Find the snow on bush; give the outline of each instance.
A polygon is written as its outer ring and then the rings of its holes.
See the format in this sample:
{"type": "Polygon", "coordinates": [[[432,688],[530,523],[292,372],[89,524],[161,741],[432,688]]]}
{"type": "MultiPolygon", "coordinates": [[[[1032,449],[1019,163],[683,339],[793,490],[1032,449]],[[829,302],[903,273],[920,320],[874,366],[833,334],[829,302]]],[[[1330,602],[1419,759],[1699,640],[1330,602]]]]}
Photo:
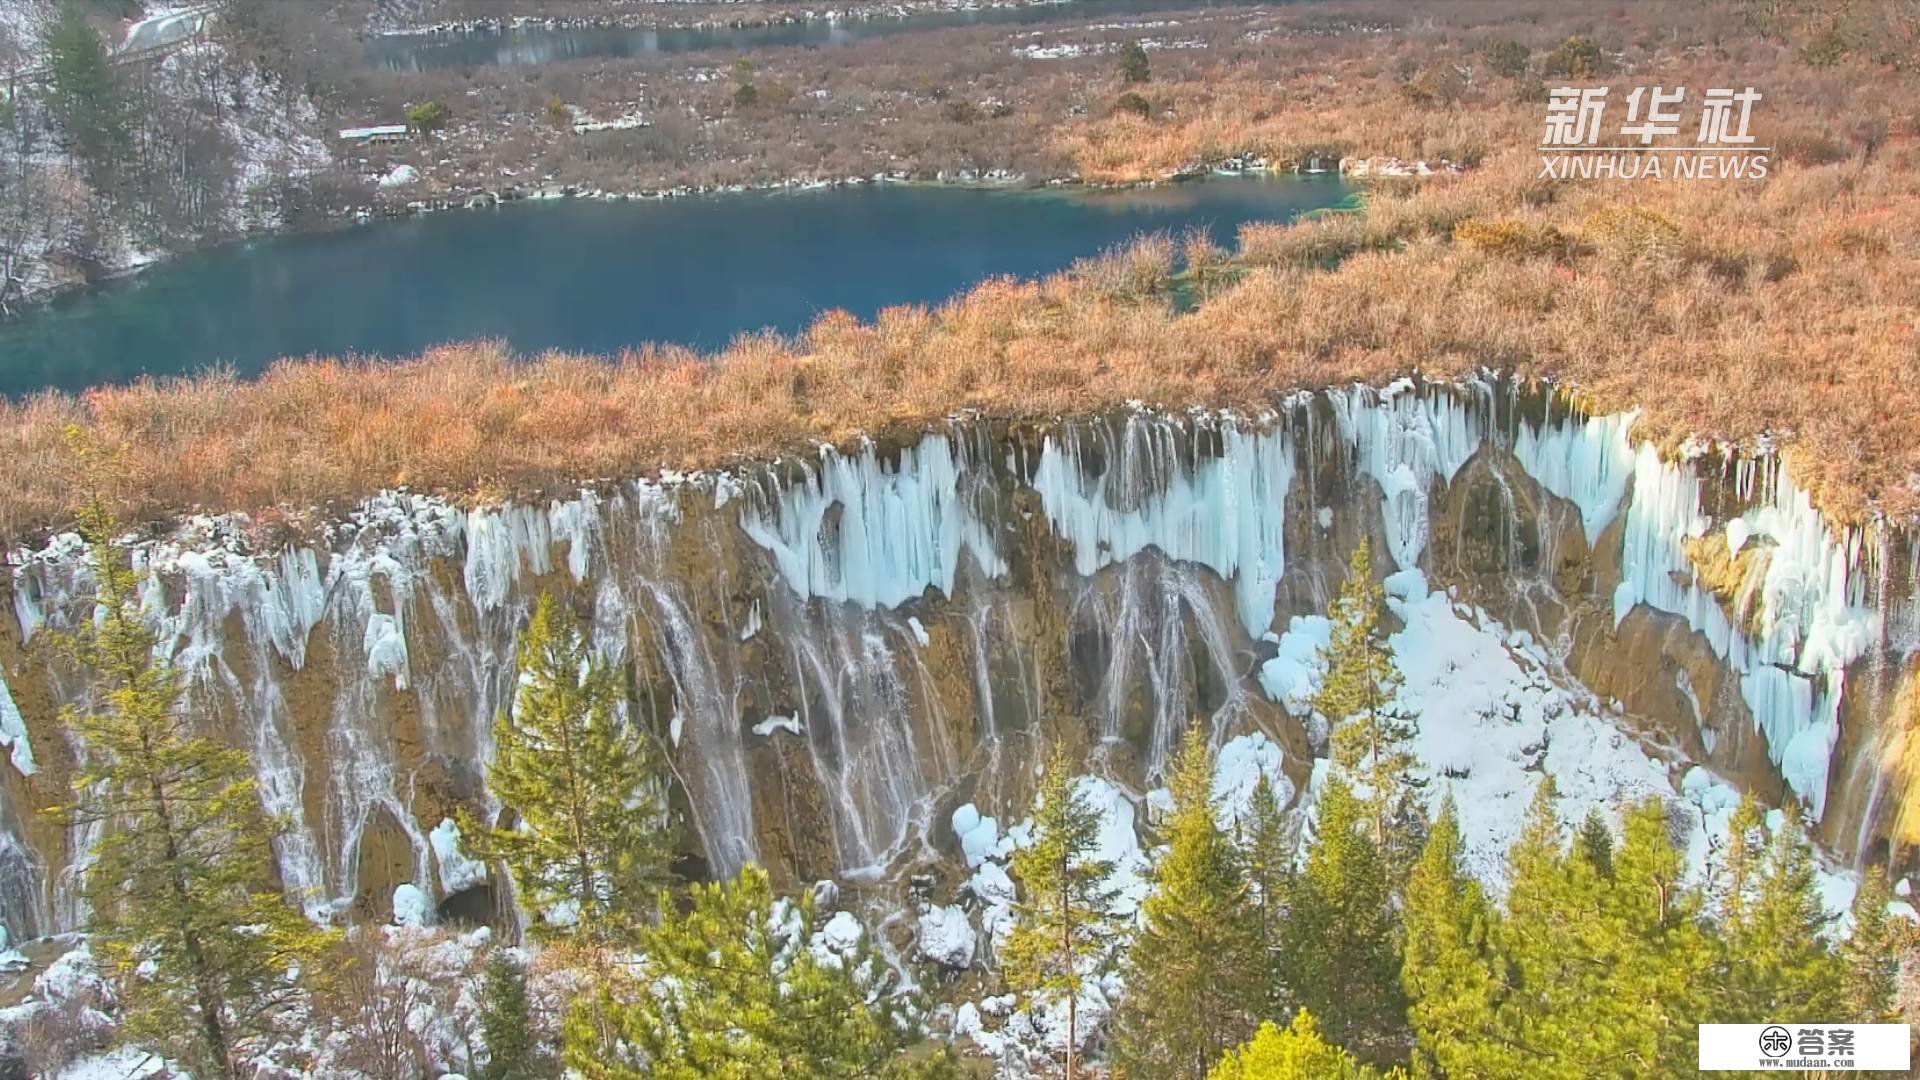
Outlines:
{"type": "Polygon", "coordinates": [[[25,1001],[0,1012],[0,1044],[46,1070],[49,1075],[69,1075],[64,1068],[89,1068],[87,1056],[106,1047],[116,1024],[113,992],[98,972],[89,946],[82,940],[55,960],[35,979],[25,1001]]]}
{"type": "Polygon", "coordinates": [[[1231,739],[1222,746],[1217,755],[1212,790],[1216,813],[1222,827],[1230,831],[1248,821],[1258,783],[1262,775],[1267,779],[1277,805],[1284,809],[1292,802],[1293,786],[1282,770],[1284,755],[1282,748],[1263,733],[1255,732],[1231,739]]]}

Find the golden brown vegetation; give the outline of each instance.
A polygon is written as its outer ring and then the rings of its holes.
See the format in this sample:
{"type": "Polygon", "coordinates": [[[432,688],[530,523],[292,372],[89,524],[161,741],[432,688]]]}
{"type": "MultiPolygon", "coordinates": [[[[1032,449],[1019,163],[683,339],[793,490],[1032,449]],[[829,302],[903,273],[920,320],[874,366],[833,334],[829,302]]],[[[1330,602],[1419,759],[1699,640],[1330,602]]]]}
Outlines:
{"type": "MultiPolygon", "coordinates": [[[[1188,79],[1148,84],[1156,121],[1123,112],[1086,119],[1059,137],[1089,178],[1139,180],[1244,150],[1288,158],[1323,150],[1462,160],[1474,166],[1462,176],[1375,182],[1362,211],[1246,228],[1231,264],[1201,248],[1205,302],[1183,314],[1169,301],[1175,244],[1161,239],[1042,282],[990,281],[938,309],[894,308],[870,323],[831,313],[794,340],[746,336],[717,358],[652,347],[610,361],[559,355],[518,363],[493,344],[454,345],[405,364],[335,360],[282,364],[255,382],[211,375],[0,406],[0,527],[13,534],[56,521],[68,502],[59,429],[75,421],[130,451],[123,514],[150,518],[187,508],[249,509],[323,504],[402,484],[466,495],[550,489],[601,476],[712,466],[971,410],[1030,417],[1096,409],[1133,398],[1170,405],[1255,405],[1291,389],[1419,372],[1442,377],[1492,367],[1574,386],[1595,408],[1643,408],[1643,431],[1657,437],[1786,438],[1797,474],[1841,518],[1920,511],[1920,142],[1914,74],[1869,56],[1810,63],[1791,38],[1762,36],[1729,15],[1690,37],[1673,29],[1674,8],[1582,6],[1615,85],[1759,86],[1766,94],[1754,127],[1777,150],[1767,181],[1561,181],[1541,179],[1534,149],[1544,112],[1522,80],[1473,72],[1448,100],[1415,104],[1392,88],[1438,63],[1473,69],[1493,28],[1456,13],[1455,23],[1402,34],[1339,34],[1285,47],[1300,67],[1287,81],[1244,81],[1230,53],[1188,79]]],[[[1567,28],[1530,29],[1535,64],[1567,28]]]]}

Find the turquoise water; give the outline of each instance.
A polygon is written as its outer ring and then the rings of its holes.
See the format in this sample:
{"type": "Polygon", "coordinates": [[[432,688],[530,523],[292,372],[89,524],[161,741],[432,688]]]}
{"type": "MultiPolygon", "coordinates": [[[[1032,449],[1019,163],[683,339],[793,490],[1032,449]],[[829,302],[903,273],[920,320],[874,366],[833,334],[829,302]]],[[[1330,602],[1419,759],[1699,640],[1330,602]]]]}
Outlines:
{"type": "Polygon", "coordinates": [[[782,25],[648,30],[611,27],[553,28],[535,26],[488,31],[382,36],[368,44],[371,62],[392,70],[428,70],[437,68],[542,63],[597,57],[626,57],[718,49],[733,50],[796,45],[828,46],[950,26],[1039,24],[1075,20],[1115,18],[1173,10],[1243,5],[1258,0],[1078,0],[1074,2],[936,12],[906,16],[833,21],[818,19],[782,25]]]}
{"type": "Polygon", "coordinates": [[[558,200],[441,213],[215,249],[68,296],[0,325],[0,394],[20,395],[46,386],[70,390],[152,374],[190,373],[219,362],[253,374],[277,357],[348,354],[402,356],[448,341],[498,337],[524,353],[552,349],[607,354],[650,340],[717,349],[745,330],[799,331],[823,311],[841,307],[867,319],[885,305],[940,302],[990,276],[1047,274],[1141,233],[1202,227],[1227,244],[1244,221],[1283,219],[1340,202],[1352,188],[1331,178],[1221,180],[1116,192],[1026,192],[906,186],[697,197],[665,201],[558,200]]]}

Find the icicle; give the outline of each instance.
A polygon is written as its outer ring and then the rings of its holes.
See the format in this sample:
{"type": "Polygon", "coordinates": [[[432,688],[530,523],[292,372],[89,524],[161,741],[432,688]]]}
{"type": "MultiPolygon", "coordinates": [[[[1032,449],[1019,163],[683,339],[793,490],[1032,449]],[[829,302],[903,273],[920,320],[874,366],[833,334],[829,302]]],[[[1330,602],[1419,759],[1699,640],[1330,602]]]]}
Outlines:
{"type": "Polygon", "coordinates": [[[1761,537],[1772,546],[1758,594],[1758,635],[1751,637],[1731,624],[1719,602],[1699,581],[1682,542],[1706,535],[1713,524],[1701,510],[1700,481],[1692,468],[1665,463],[1650,442],[1639,447],[1615,604],[1616,624],[1639,603],[1680,616],[1709,640],[1718,656],[1740,675],[1740,689],[1774,762],[1793,791],[1807,802],[1816,821],[1824,811],[1832,749],[1838,741],[1839,711],[1847,665],[1864,655],[1879,635],[1879,613],[1865,606],[1863,575],[1852,574],[1861,554],[1857,531],[1837,539],[1806,496],[1773,462],[1762,465],[1758,491],[1769,493],[1759,504],[1728,524],[1729,545],[1737,534],[1742,547],[1761,537]]]}
{"type": "Polygon", "coordinates": [[[826,447],[804,481],[782,488],[772,506],[745,509],[740,522],[748,537],[770,552],[787,584],[801,597],[892,607],[934,589],[950,597],[962,550],[970,553],[986,576],[997,577],[1006,570],[986,528],[974,518],[960,492],[952,439],[943,434],[931,434],[903,452],[897,470],[886,470],[871,444],[852,457],[826,447]],[[837,520],[827,520],[837,507],[837,520]]]}
{"type": "MultiPolygon", "coordinates": [[[[1170,457],[1156,459],[1143,496],[1132,498],[1123,468],[1112,465],[1096,476],[1086,476],[1071,444],[1049,437],[1031,482],[1055,531],[1074,544],[1076,571],[1084,577],[1153,547],[1170,558],[1198,563],[1234,582],[1237,612],[1245,632],[1257,638],[1272,624],[1275,587],[1285,571],[1285,501],[1293,480],[1295,452],[1291,436],[1284,431],[1246,433],[1231,418],[1220,420],[1221,455],[1198,462],[1189,473],[1170,457]]],[[[1126,421],[1128,427],[1170,428],[1172,421],[1134,415],[1126,421]]]]}
{"type": "Polygon", "coordinates": [[[1447,392],[1435,390],[1418,392],[1404,379],[1379,392],[1363,385],[1327,392],[1344,439],[1352,449],[1360,469],[1378,483],[1383,493],[1382,510],[1388,551],[1398,570],[1416,569],[1430,534],[1429,489],[1435,478],[1447,483],[1479,448],[1483,438],[1479,415],[1447,392]]]}
{"type": "Polygon", "coordinates": [[[10,747],[10,759],[15,770],[23,776],[34,775],[36,768],[25,722],[12,697],[3,673],[0,673],[0,746],[10,747]]]}
{"type": "Polygon", "coordinates": [[[1615,517],[1634,474],[1635,459],[1628,433],[1638,415],[1637,411],[1589,419],[1572,416],[1549,422],[1538,429],[1523,420],[1517,427],[1512,452],[1526,473],[1552,494],[1572,502],[1580,511],[1586,536],[1590,548],[1615,517]]]}

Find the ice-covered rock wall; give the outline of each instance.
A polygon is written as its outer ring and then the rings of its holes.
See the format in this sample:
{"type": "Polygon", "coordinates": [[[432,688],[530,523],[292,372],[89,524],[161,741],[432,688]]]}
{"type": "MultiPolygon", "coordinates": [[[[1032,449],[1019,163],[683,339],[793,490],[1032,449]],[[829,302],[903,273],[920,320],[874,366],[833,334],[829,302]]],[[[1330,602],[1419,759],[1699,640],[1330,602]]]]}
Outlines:
{"type": "Polygon", "coordinates": [[[1734,480],[1739,496],[1751,505],[1716,522],[1704,506],[1697,472],[1665,463],[1651,446],[1642,445],[1635,454],[1632,487],[1635,497],[1627,515],[1621,578],[1613,597],[1616,623],[1641,604],[1684,618],[1739,677],[1740,691],[1787,785],[1808,803],[1815,819],[1823,814],[1848,667],[1883,640],[1882,613],[1869,603],[1871,575],[1862,560],[1863,533],[1835,534],[1774,459],[1736,462],[1734,480]],[[1748,581],[1755,619],[1739,627],[1694,570],[1684,542],[1706,540],[1714,531],[1732,559],[1748,548],[1765,548],[1764,569],[1748,581]]]}
{"type": "MultiPolygon", "coordinates": [[[[1139,411],[1037,425],[961,419],[901,444],[868,443],[722,474],[605,484],[564,499],[467,511],[401,492],[262,551],[246,518],[193,519],[162,540],[130,541],[147,611],[209,729],[254,755],[264,806],[288,825],[275,847],[281,881],[319,918],[348,910],[383,916],[397,884],[440,899],[489,881],[460,847],[455,810],[499,812],[483,783],[493,717],[511,701],[515,634],[541,592],[558,594],[627,683],[626,715],[669,748],[686,855],[716,875],[758,860],[788,880],[887,880],[930,859],[962,857],[947,825],[957,808],[1017,821],[1031,789],[1038,744],[1064,738],[1129,793],[1146,792],[1189,723],[1206,721],[1217,744],[1259,731],[1303,790],[1320,740],[1292,688],[1309,675],[1314,621],[1361,535],[1375,538],[1382,573],[1419,568],[1432,585],[1524,629],[1530,662],[1614,678],[1623,709],[1669,735],[1676,770],[1696,760],[1742,782],[1782,784],[1823,815],[1844,783],[1874,783],[1871,733],[1846,730],[1871,713],[1842,707],[1858,680],[1900,672],[1910,652],[1886,628],[1914,623],[1909,572],[1888,573],[1885,536],[1830,528],[1773,458],[1720,453],[1673,461],[1633,437],[1631,415],[1588,417],[1558,398],[1491,380],[1456,386],[1363,387],[1292,396],[1261,416],[1139,411]],[[1713,664],[1676,661],[1681,640],[1699,641],[1713,664]]],[[[80,837],[41,821],[86,750],[54,721],[60,704],[87,705],[87,684],[57,659],[46,631],[91,616],[92,580],[75,537],[9,556],[13,626],[0,633],[0,920],[21,937],[77,922],[80,837]]],[[[1870,844],[1877,799],[1853,798],[1828,839],[1870,844]]]]}

